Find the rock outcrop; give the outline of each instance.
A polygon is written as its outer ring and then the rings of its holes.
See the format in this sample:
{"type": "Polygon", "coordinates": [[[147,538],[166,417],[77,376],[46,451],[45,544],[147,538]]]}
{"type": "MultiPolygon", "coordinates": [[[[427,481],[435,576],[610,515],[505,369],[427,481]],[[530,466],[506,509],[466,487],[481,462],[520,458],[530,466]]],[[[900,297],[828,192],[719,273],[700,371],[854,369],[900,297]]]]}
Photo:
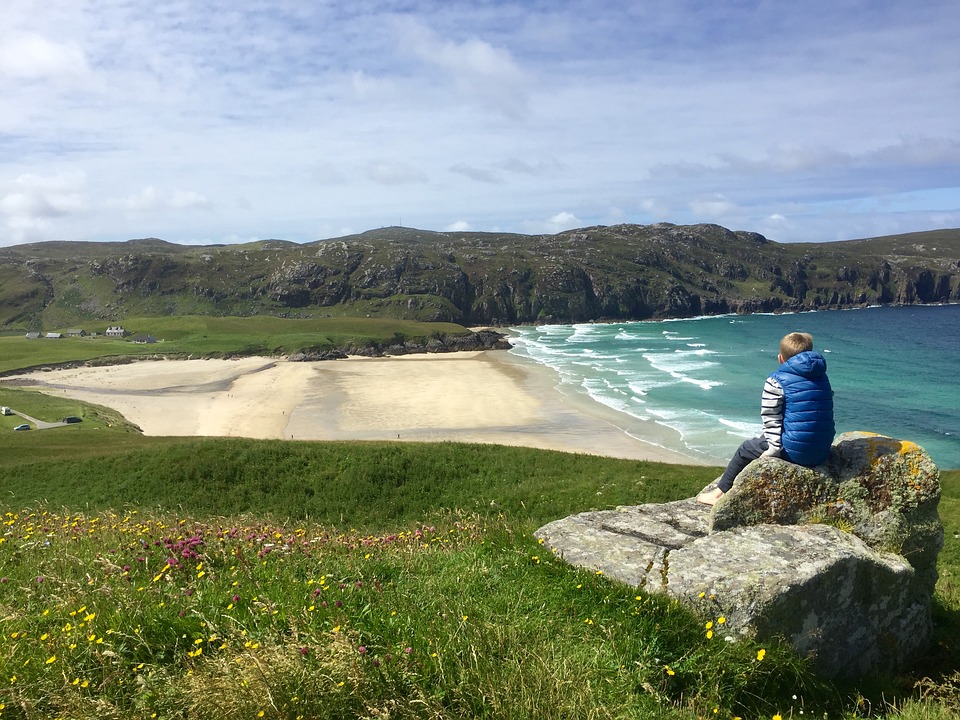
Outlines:
{"type": "Polygon", "coordinates": [[[944,539],[938,514],[939,473],[927,454],[915,444],[867,433],[846,433],[837,439],[828,462],[817,468],[805,468],[772,458],[763,458],[744,469],[734,486],[712,509],[689,499],[664,504],[623,507],[609,511],[588,512],[555,521],[535,533],[564,560],[643,589],[672,595],[712,619],[724,616],[723,633],[729,637],[784,638],[828,676],[854,676],[906,666],[928,647],[931,630],[930,603],[936,579],[936,559],[944,539]]]}

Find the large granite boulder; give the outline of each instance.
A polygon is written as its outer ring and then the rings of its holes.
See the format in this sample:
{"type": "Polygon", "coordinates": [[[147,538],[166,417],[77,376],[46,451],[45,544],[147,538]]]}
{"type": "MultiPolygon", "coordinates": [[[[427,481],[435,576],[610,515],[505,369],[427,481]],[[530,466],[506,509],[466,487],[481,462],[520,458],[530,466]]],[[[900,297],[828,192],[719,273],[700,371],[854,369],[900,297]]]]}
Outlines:
{"type": "Polygon", "coordinates": [[[749,465],[713,509],[692,500],[583,513],[547,524],[535,534],[566,561],[649,591],[669,594],[714,619],[724,616],[724,635],[761,640],[779,635],[791,643],[800,654],[811,657],[825,676],[859,675],[906,666],[928,647],[931,629],[930,603],[936,578],[936,557],[943,543],[943,532],[936,509],[939,499],[939,473],[925,452],[917,445],[866,433],[846,433],[836,440],[829,462],[818,468],[805,468],[767,457],[749,465]]]}

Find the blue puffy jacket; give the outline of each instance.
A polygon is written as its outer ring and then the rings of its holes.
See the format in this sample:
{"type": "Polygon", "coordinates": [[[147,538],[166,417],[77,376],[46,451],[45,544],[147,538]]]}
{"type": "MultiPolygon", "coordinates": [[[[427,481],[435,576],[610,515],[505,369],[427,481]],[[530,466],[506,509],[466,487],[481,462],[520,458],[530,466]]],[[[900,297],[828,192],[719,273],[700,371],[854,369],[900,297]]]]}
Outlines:
{"type": "Polygon", "coordinates": [[[828,458],[835,431],[833,412],[833,393],[826,371],[826,360],[819,352],[806,351],[789,358],[770,376],[777,381],[783,390],[784,406],[783,426],[781,439],[783,449],[782,458],[807,467],[822,464],[828,458]]]}

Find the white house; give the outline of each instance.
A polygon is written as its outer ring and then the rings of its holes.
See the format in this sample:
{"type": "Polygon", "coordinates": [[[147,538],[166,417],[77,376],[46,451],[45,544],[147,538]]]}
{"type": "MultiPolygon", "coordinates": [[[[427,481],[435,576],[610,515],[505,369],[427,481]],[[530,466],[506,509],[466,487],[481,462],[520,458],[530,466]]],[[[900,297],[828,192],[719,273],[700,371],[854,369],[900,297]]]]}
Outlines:
{"type": "Polygon", "coordinates": [[[123,338],[126,334],[125,329],[121,326],[111,326],[107,328],[107,329],[105,334],[109,337],[118,337],[123,338]]]}

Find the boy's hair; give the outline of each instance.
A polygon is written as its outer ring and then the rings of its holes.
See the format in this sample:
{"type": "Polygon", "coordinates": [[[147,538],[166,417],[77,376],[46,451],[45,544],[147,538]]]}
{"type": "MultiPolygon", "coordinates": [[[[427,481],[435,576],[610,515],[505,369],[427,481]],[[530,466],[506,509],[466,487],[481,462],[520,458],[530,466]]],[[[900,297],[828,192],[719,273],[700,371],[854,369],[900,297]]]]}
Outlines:
{"type": "Polygon", "coordinates": [[[785,336],[780,343],[779,350],[784,362],[795,355],[802,352],[813,350],[813,337],[809,333],[797,332],[792,332],[785,336]]]}

